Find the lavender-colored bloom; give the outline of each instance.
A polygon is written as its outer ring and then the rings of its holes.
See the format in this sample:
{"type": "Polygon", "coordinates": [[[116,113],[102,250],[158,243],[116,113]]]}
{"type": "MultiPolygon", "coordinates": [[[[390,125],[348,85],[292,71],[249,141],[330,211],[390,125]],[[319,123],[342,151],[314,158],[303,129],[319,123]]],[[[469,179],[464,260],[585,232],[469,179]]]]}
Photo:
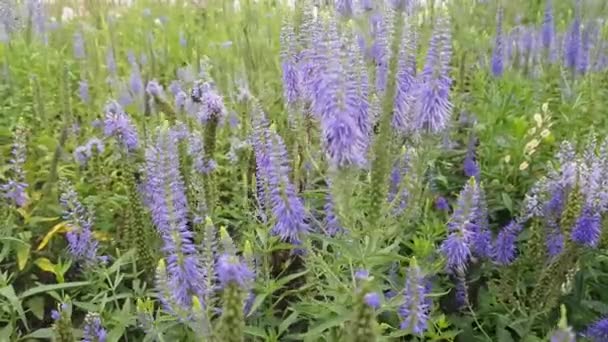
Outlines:
{"type": "Polygon", "coordinates": [[[84,80],[83,80],[79,82],[79,96],[82,102],[86,104],[89,103],[90,99],[89,94],[89,89],[88,82],[84,80]]]}
{"type": "Polygon", "coordinates": [[[44,8],[44,0],[27,0],[26,3],[27,12],[27,16],[34,31],[40,39],[47,43],[46,23],[47,21],[46,14],[44,8]]]}
{"type": "Polygon", "coordinates": [[[407,205],[408,195],[408,189],[404,181],[405,177],[411,168],[409,152],[406,152],[395,161],[390,176],[390,180],[388,196],[388,201],[391,202],[397,201],[394,214],[399,215],[404,211],[407,205]]]}
{"type": "Polygon", "coordinates": [[[105,342],[107,338],[107,332],[103,327],[99,315],[89,313],[85,318],[85,323],[83,331],[83,337],[82,342],[105,342]]]}
{"type": "Polygon", "coordinates": [[[503,75],[504,69],[504,39],[502,30],[502,26],[504,11],[501,6],[498,11],[497,18],[497,24],[496,33],[495,44],[492,57],[492,73],[495,77],[499,77],[503,75]]]}
{"type": "Polygon", "coordinates": [[[167,286],[171,295],[170,301],[185,309],[190,308],[193,295],[202,298],[204,292],[203,283],[203,273],[197,259],[197,250],[193,240],[195,235],[188,227],[188,206],[184,182],[180,173],[177,141],[168,129],[160,128],[155,143],[146,148],[146,159],[147,179],[146,190],[153,221],[163,241],[162,251],[165,255],[167,263],[166,276],[167,286]]]}
{"type": "Polygon", "coordinates": [[[362,9],[366,11],[370,11],[374,9],[374,1],[372,0],[361,0],[360,3],[362,9]]]}
{"type": "Polygon", "coordinates": [[[319,73],[313,81],[315,86],[311,86],[313,100],[312,105],[313,112],[320,117],[324,146],[332,167],[337,168],[352,166],[361,167],[366,164],[366,150],[368,145],[369,135],[361,130],[360,119],[362,106],[366,106],[366,99],[360,95],[360,80],[354,71],[348,72],[344,69],[343,61],[352,61],[357,64],[356,48],[351,44],[346,44],[346,48],[351,50],[345,51],[342,47],[335,22],[331,22],[327,40],[323,46],[323,59],[315,72],[319,73]]]}
{"type": "Polygon", "coordinates": [[[564,62],[566,67],[575,70],[577,66],[579,57],[581,50],[582,39],[581,38],[581,24],[580,19],[577,14],[574,20],[567,35],[565,42],[564,51],[564,62]]]}
{"type": "Polygon", "coordinates": [[[469,178],[474,176],[477,181],[480,175],[480,171],[479,167],[475,158],[475,145],[476,139],[472,136],[469,141],[467,150],[466,155],[464,161],[463,168],[465,176],[469,178]]]}
{"type": "Polygon", "coordinates": [[[73,151],[74,159],[81,165],[85,165],[88,161],[89,158],[87,152],[86,146],[79,146],[73,151]]]}
{"type": "Polygon", "coordinates": [[[378,309],[380,307],[381,303],[381,296],[376,292],[371,292],[364,295],[364,300],[365,304],[374,309],[378,309]]]}
{"type": "Polygon", "coordinates": [[[115,101],[111,100],[105,107],[104,134],[107,136],[115,136],[117,139],[126,150],[130,152],[135,150],[138,146],[138,133],[130,118],[120,105],[115,101]]]}
{"type": "Polygon", "coordinates": [[[333,237],[340,233],[344,231],[335,212],[333,197],[328,193],[324,207],[325,215],[325,230],[326,234],[333,237]]]}
{"type": "Polygon", "coordinates": [[[358,269],[355,273],[355,279],[360,280],[366,280],[370,279],[370,274],[368,270],[364,269],[358,269]]]}
{"type": "Polygon", "coordinates": [[[490,254],[490,233],[487,226],[487,210],[483,191],[475,181],[471,178],[459,195],[456,206],[448,225],[448,230],[449,234],[446,240],[442,243],[441,248],[442,253],[446,256],[448,269],[451,271],[464,271],[471,256],[485,257],[490,254]]]}
{"type": "Polygon", "coordinates": [[[271,232],[274,235],[279,236],[281,240],[296,245],[300,244],[302,235],[308,231],[309,227],[306,221],[307,214],[302,201],[297,195],[296,190],[293,184],[289,179],[288,155],[282,138],[276,132],[270,132],[270,138],[268,142],[268,149],[269,153],[268,160],[269,164],[268,171],[268,183],[270,190],[270,200],[272,208],[272,212],[275,219],[275,224],[271,232]]]}
{"type": "Polygon", "coordinates": [[[4,192],[4,198],[7,199],[13,203],[18,207],[23,207],[27,201],[26,190],[28,186],[26,182],[19,182],[15,180],[11,179],[5,184],[0,187],[0,191],[4,192]]]}
{"type": "Polygon", "coordinates": [[[300,95],[300,77],[297,69],[295,65],[290,61],[285,61],[282,63],[283,77],[284,97],[287,104],[292,105],[299,99],[300,95]]]}
{"type": "Polygon", "coordinates": [[[10,169],[13,177],[8,179],[7,183],[0,186],[0,192],[2,192],[4,198],[10,201],[14,205],[18,207],[23,207],[26,203],[27,199],[26,192],[28,185],[25,180],[25,176],[24,165],[26,161],[27,153],[26,131],[23,123],[20,119],[14,134],[14,141],[11,153],[12,157],[9,161],[10,169]]]}
{"type": "Polygon", "coordinates": [[[602,318],[589,326],[585,333],[585,337],[589,338],[592,342],[604,342],[608,341],[608,318],[602,318]]]}
{"type": "Polygon", "coordinates": [[[516,256],[516,244],[517,236],[522,229],[521,225],[515,221],[513,221],[500,231],[494,242],[492,252],[492,257],[493,261],[500,265],[508,265],[512,263],[516,256]]]}
{"type": "Polygon", "coordinates": [[[397,132],[404,133],[408,133],[412,128],[412,111],[413,101],[415,100],[414,93],[416,78],[416,54],[418,41],[416,29],[413,25],[408,25],[407,30],[404,34],[400,49],[398,66],[396,78],[395,108],[392,120],[392,125],[397,132]]]}
{"type": "Polygon", "coordinates": [[[234,284],[243,289],[248,289],[254,278],[254,274],[250,269],[247,263],[235,256],[224,254],[219,257],[217,264],[217,275],[221,286],[225,287],[231,284],[234,284]]]}
{"type": "Polygon", "coordinates": [[[398,312],[402,320],[400,326],[401,329],[407,329],[416,335],[421,335],[428,329],[428,321],[431,308],[428,301],[428,293],[424,277],[418,266],[414,265],[409,267],[407,274],[403,304],[399,307],[398,312]]]}
{"type": "Polygon", "coordinates": [[[448,200],[444,197],[442,196],[440,196],[436,198],[435,203],[435,208],[440,211],[447,212],[449,211],[450,207],[448,200]]]}
{"type": "Polygon", "coordinates": [[[151,96],[156,98],[160,98],[164,97],[164,91],[162,85],[161,85],[155,80],[150,80],[146,86],[146,92],[151,96]]]}
{"type": "Polygon", "coordinates": [[[578,72],[581,74],[585,74],[589,70],[590,66],[590,53],[592,46],[592,35],[594,35],[594,27],[592,26],[590,27],[586,27],[583,31],[582,35],[580,48],[579,53],[577,59],[577,63],[576,67],[578,72]]]}
{"type": "Polygon", "coordinates": [[[205,123],[211,120],[222,120],[226,115],[226,110],[222,96],[218,94],[211,83],[205,82],[206,83],[198,82],[193,88],[191,94],[192,101],[198,105],[198,111],[196,115],[201,123],[205,123]]]}
{"type": "Polygon", "coordinates": [[[183,92],[183,90],[181,86],[179,81],[175,80],[171,82],[168,88],[172,95],[176,96],[181,92],[183,92]]]}
{"type": "Polygon", "coordinates": [[[452,104],[450,100],[450,90],[451,80],[449,76],[449,67],[451,55],[451,46],[450,33],[446,23],[440,20],[431,39],[426,61],[423,71],[418,76],[415,96],[416,96],[414,107],[414,125],[417,130],[432,133],[437,133],[442,131],[447,127],[452,109],[452,104]]]}
{"type": "Polygon", "coordinates": [[[340,14],[341,16],[346,17],[351,17],[353,14],[353,0],[336,0],[335,5],[336,12],[340,14]]]}
{"type": "Polygon", "coordinates": [[[551,50],[555,37],[555,28],[553,10],[552,4],[552,0],[546,0],[546,5],[543,19],[542,32],[542,41],[543,47],[547,50],[551,50]]]}
{"type": "Polygon", "coordinates": [[[75,260],[82,261],[88,265],[94,265],[99,259],[97,255],[98,243],[93,237],[92,231],[93,221],[93,213],[81,203],[75,190],[72,184],[63,180],[61,188],[65,190],[60,197],[60,202],[64,211],[63,218],[68,222],[68,226],[72,229],[66,235],[68,242],[68,251],[75,260]]]}
{"type": "Polygon", "coordinates": [[[601,234],[601,216],[588,207],[583,209],[581,214],[575,223],[571,237],[574,242],[590,247],[596,247],[599,242],[601,234]]]}
{"type": "Polygon", "coordinates": [[[84,59],[86,58],[84,37],[81,32],[76,32],[73,37],[73,48],[74,58],[79,59],[84,59]]]}

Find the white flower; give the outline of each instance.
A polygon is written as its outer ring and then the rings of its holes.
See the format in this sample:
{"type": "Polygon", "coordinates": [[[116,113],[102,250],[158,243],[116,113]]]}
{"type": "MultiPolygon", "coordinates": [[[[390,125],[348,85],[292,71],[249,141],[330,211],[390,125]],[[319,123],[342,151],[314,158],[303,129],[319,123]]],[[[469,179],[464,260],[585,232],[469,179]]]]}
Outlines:
{"type": "Polygon", "coordinates": [[[69,22],[75,18],[75,11],[70,7],[63,7],[62,11],[61,20],[63,23],[67,23],[69,22]]]}

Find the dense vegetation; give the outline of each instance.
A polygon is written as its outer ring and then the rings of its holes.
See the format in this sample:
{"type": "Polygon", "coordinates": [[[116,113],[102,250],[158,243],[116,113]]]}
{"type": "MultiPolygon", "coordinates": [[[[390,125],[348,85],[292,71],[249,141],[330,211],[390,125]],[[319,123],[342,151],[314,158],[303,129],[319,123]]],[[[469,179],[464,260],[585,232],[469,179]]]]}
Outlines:
{"type": "Polygon", "coordinates": [[[553,1],[521,0],[499,1],[457,0],[423,5],[414,0],[338,0],[327,5],[297,0],[295,7],[275,1],[138,2],[127,8],[100,1],[42,3],[38,0],[0,2],[0,151],[3,161],[0,172],[0,341],[291,341],[608,341],[608,146],[608,4],[601,0],[553,1]]]}

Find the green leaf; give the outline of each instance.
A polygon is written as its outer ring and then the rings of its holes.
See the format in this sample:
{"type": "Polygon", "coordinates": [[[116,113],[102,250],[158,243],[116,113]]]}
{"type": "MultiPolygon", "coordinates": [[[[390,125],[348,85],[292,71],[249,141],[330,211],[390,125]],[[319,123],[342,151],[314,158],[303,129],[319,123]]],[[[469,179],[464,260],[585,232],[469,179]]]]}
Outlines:
{"type": "Polygon", "coordinates": [[[32,338],[40,339],[49,340],[54,336],[53,329],[51,328],[43,328],[35,331],[21,338],[24,340],[32,338]]]}
{"type": "Polygon", "coordinates": [[[25,305],[34,315],[34,316],[40,320],[43,320],[44,316],[44,306],[45,304],[44,297],[33,297],[26,301],[25,305]]]}
{"type": "Polygon", "coordinates": [[[298,317],[298,312],[294,311],[287,318],[282,321],[278,328],[278,331],[279,335],[286,331],[293,323],[297,321],[298,317]]]}
{"type": "Polygon", "coordinates": [[[277,286],[281,287],[286,284],[295,279],[304,275],[308,273],[308,269],[304,271],[292,274],[289,275],[278,280],[276,283],[277,286]]]}
{"type": "Polygon", "coordinates": [[[268,295],[268,293],[265,293],[257,296],[256,297],[249,311],[249,315],[250,315],[256,312],[260,305],[261,305],[268,295]]]}
{"type": "Polygon", "coordinates": [[[253,326],[246,326],[244,330],[244,333],[247,335],[258,337],[264,339],[268,336],[267,335],[265,331],[262,328],[253,326]]]}
{"type": "Polygon", "coordinates": [[[19,270],[23,270],[24,269],[26,265],[30,255],[31,245],[27,244],[17,244],[16,248],[17,260],[19,270]]]}
{"type": "Polygon", "coordinates": [[[6,297],[13,307],[13,309],[17,311],[26,329],[29,329],[24,311],[20,300],[17,296],[12,285],[8,285],[0,290],[0,295],[6,297]]]}
{"type": "Polygon", "coordinates": [[[40,293],[44,293],[52,291],[70,288],[86,286],[92,284],[87,281],[81,281],[79,282],[72,282],[60,284],[42,285],[32,288],[26,291],[19,295],[19,299],[24,299],[30,296],[35,295],[40,293]]]}
{"type": "Polygon", "coordinates": [[[8,324],[0,330],[0,341],[10,341],[13,333],[13,327],[11,322],[8,322],[8,324]]]}

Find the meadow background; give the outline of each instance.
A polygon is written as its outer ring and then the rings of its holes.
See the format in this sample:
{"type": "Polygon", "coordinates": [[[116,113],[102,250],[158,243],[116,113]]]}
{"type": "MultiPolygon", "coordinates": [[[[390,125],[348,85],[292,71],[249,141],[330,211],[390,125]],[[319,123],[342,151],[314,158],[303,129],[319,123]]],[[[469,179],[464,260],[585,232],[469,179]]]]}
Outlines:
{"type": "Polygon", "coordinates": [[[419,1],[340,1],[321,4],[306,0],[291,5],[280,1],[135,1],[127,7],[99,0],[45,2],[2,0],[0,7],[0,136],[2,200],[0,210],[0,341],[484,341],[608,341],[608,232],[603,214],[608,210],[608,47],[606,27],[608,4],[601,0],[419,1]]]}

